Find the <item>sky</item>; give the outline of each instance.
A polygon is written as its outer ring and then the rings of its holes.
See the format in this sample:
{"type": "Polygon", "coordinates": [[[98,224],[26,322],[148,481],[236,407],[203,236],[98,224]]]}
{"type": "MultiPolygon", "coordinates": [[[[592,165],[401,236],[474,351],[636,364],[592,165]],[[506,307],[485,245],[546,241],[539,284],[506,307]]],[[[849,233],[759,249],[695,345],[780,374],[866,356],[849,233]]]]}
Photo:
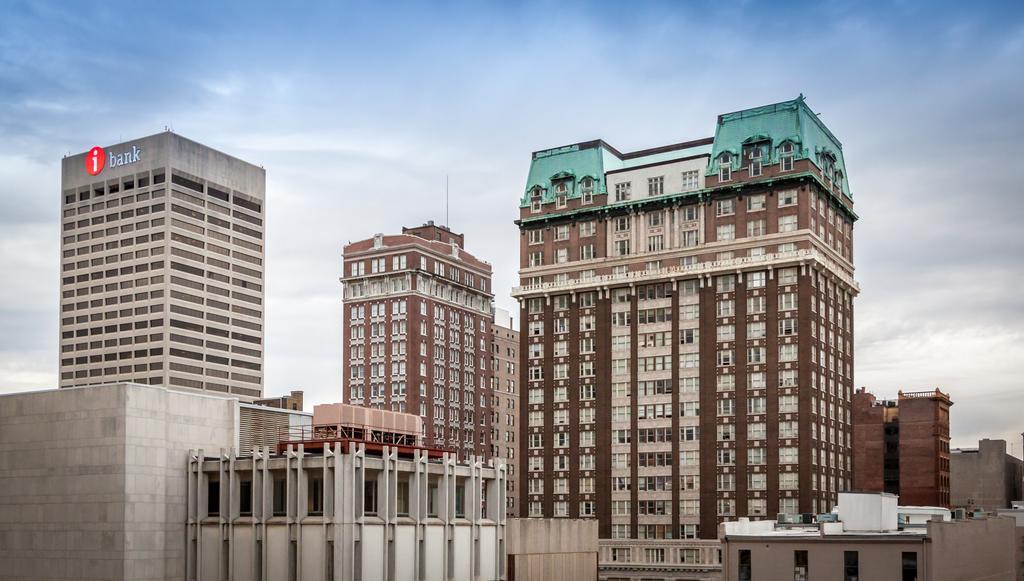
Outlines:
{"type": "Polygon", "coordinates": [[[953,398],[951,445],[971,448],[982,437],[1007,439],[1019,457],[1024,429],[1024,238],[1019,230],[1024,210],[1024,2],[619,2],[366,2],[304,3],[260,2],[68,3],[6,1],[0,7],[0,294],[0,393],[55,387],[57,381],[60,157],[169,129],[267,169],[266,395],[304,389],[308,406],[341,399],[341,248],[344,243],[432,220],[445,222],[444,182],[449,177],[449,225],[466,236],[467,251],[492,263],[497,307],[512,309],[518,259],[516,218],[532,151],[599,138],[626,152],[713,135],[717,114],[804,96],[842,143],[856,209],[855,261],[861,292],[855,303],[855,383],[886,399],[903,391],[942,389],[953,398]]]}

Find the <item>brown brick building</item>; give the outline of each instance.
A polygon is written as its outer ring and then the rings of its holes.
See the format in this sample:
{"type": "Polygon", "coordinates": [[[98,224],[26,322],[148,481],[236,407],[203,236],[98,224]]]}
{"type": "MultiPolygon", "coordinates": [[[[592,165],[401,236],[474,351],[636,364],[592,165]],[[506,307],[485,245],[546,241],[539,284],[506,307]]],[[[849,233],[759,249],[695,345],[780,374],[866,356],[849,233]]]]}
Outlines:
{"type": "Polygon", "coordinates": [[[518,508],[517,489],[519,448],[518,425],[519,396],[518,383],[519,352],[520,344],[519,332],[511,315],[503,309],[496,309],[494,322],[492,326],[492,352],[491,357],[492,385],[490,406],[492,432],[491,436],[492,446],[491,456],[503,459],[508,467],[506,482],[508,509],[508,516],[514,517],[518,508]]]}
{"type": "Polygon", "coordinates": [[[400,235],[379,235],[344,246],[344,379],[343,402],[416,414],[423,418],[426,442],[456,448],[462,453],[488,457],[491,450],[491,418],[487,403],[491,390],[490,354],[492,347],[492,322],[491,265],[465,252],[463,236],[429,222],[422,227],[404,228],[400,235]]]}
{"type": "Polygon", "coordinates": [[[746,515],[756,520],[784,513],[827,511],[850,484],[853,302],[852,226],[856,219],[840,143],[801,99],[719,116],[715,137],[625,154],[600,140],[535,152],[521,204],[521,285],[513,293],[520,300],[523,403],[519,418],[523,452],[520,516],[598,518],[601,539],[716,538],[719,522],[746,515]]]}
{"type": "Polygon", "coordinates": [[[901,505],[935,506],[950,507],[950,496],[949,410],[952,403],[948,395],[938,390],[918,392],[899,392],[897,400],[877,400],[875,396],[861,388],[855,393],[853,398],[854,490],[868,492],[887,492],[899,495],[901,505]]]}

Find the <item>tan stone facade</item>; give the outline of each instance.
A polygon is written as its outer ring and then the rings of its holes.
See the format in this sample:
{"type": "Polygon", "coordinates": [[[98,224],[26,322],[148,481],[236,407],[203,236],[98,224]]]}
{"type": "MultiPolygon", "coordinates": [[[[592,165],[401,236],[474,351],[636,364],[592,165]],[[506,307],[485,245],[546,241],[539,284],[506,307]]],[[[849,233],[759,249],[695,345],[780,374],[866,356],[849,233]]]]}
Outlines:
{"type": "Polygon", "coordinates": [[[265,170],[167,131],[156,135],[64,158],[62,165],[62,225],[60,359],[60,387],[129,381],[227,393],[249,401],[263,396],[263,370],[265,170]],[[120,159],[121,166],[109,167],[107,160],[120,159]]]}

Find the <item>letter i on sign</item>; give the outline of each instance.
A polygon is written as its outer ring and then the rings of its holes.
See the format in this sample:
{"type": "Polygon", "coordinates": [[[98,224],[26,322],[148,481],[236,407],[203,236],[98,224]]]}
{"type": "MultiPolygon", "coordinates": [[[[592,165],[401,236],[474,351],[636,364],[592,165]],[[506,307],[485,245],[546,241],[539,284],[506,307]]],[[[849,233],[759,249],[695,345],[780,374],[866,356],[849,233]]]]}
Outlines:
{"type": "Polygon", "coordinates": [[[103,170],[106,160],[104,149],[98,146],[94,146],[87,154],[85,158],[85,166],[88,173],[94,176],[99,174],[103,170]]]}

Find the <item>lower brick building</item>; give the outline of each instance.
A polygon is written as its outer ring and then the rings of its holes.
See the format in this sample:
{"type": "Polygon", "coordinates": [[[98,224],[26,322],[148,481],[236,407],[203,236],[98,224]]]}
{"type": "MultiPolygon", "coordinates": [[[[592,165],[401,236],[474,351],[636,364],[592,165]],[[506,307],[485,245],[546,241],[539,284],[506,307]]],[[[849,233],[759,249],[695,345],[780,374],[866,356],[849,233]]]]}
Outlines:
{"type": "Polygon", "coordinates": [[[517,485],[519,448],[517,434],[517,417],[519,406],[518,380],[517,371],[519,363],[519,331],[511,314],[503,309],[496,309],[492,329],[491,372],[492,372],[491,417],[492,432],[491,437],[491,457],[502,459],[507,466],[506,491],[506,498],[509,517],[514,517],[518,506],[517,497],[517,485]]]}
{"type": "Polygon", "coordinates": [[[952,402],[948,395],[938,390],[917,392],[899,392],[897,400],[880,400],[862,387],[853,396],[853,478],[854,490],[866,492],[886,492],[899,495],[901,504],[950,507],[950,475],[949,412],[952,402]]]}

